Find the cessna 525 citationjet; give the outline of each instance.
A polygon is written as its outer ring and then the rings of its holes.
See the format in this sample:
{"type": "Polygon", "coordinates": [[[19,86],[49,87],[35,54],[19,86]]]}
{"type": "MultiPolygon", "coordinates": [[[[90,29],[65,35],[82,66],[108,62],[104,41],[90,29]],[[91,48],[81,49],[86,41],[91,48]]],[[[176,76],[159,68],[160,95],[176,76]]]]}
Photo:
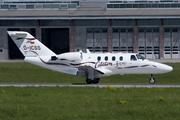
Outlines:
{"type": "Polygon", "coordinates": [[[88,49],[86,53],[85,53],[81,51],[79,52],[70,52],[57,55],[30,34],[26,32],[18,31],[8,31],[8,33],[22,53],[25,57],[25,59],[24,60],[28,62],[45,68],[64,73],[75,75],[79,77],[86,77],[86,80],[87,84],[96,83],[98,83],[101,77],[117,74],[150,74],[151,76],[149,81],[152,85],[153,84],[155,83],[155,79],[153,78],[152,74],[160,74],[169,72],[173,70],[174,69],[170,66],[163,64],[155,62],[149,61],[139,54],[133,53],[90,53],[88,49]]]}

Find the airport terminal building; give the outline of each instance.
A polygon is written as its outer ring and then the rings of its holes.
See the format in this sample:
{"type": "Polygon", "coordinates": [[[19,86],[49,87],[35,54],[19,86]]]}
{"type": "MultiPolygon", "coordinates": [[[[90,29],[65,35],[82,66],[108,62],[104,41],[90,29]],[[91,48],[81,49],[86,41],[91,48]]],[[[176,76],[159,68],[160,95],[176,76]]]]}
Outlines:
{"type": "Polygon", "coordinates": [[[0,2],[0,60],[17,59],[21,59],[24,57],[8,35],[6,31],[26,31],[30,33],[57,54],[67,52],[80,50],[84,51],[88,49],[92,52],[137,52],[149,59],[176,59],[180,58],[180,0],[110,0],[106,2],[88,2],[84,0],[81,1],[77,0],[4,0],[0,2]]]}

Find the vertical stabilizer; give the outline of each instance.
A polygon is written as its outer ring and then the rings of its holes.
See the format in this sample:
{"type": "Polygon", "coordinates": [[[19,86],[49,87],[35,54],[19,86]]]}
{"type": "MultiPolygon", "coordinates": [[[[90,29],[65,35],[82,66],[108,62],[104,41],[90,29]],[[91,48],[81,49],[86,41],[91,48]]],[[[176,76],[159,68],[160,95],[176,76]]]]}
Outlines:
{"type": "Polygon", "coordinates": [[[33,57],[37,56],[41,58],[45,58],[48,57],[48,60],[51,56],[55,56],[57,55],[44,45],[38,40],[32,36],[32,35],[27,32],[19,31],[8,31],[9,36],[11,37],[17,46],[25,57],[33,57]]]}

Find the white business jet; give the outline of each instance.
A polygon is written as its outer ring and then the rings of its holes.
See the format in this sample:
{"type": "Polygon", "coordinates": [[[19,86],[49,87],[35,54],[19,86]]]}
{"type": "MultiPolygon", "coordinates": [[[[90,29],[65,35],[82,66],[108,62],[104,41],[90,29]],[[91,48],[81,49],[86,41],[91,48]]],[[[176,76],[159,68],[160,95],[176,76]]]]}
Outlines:
{"type": "Polygon", "coordinates": [[[153,84],[155,83],[155,79],[153,78],[152,74],[160,74],[169,72],[173,70],[174,69],[170,66],[163,64],[155,62],[149,61],[139,54],[135,53],[90,53],[88,49],[86,53],[82,52],[83,51],[77,52],[70,52],[57,55],[30,34],[26,32],[18,31],[8,31],[8,33],[22,53],[25,57],[25,59],[24,60],[28,62],[45,68],[64,73],[75,75],[79,77],[86,77],[86,81],[88,85],[89,84],[94,83],[95,84],[99,82],[101,77],[110,76],[110,75],[119,74],[150,74],[151,76],[149,81],[152,85],[153,84]]]}

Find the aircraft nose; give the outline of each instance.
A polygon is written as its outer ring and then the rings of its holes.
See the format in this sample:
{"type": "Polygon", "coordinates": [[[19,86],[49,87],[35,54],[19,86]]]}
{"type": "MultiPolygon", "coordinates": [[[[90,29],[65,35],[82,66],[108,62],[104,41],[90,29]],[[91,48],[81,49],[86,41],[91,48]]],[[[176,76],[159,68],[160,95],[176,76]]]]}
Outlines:
{"type": "Polygon", "coordinates": [[[164,64],[162,64],[160,65],[162,72],[163,70],[163,73],[171,72],[173,69],[172,67],[164,64]]]}
{"type": "Polygon", "coordinates": [[[165,67],[165,71],[170,72],[174,69],[170,66],[166,65],[165,67]]]}

